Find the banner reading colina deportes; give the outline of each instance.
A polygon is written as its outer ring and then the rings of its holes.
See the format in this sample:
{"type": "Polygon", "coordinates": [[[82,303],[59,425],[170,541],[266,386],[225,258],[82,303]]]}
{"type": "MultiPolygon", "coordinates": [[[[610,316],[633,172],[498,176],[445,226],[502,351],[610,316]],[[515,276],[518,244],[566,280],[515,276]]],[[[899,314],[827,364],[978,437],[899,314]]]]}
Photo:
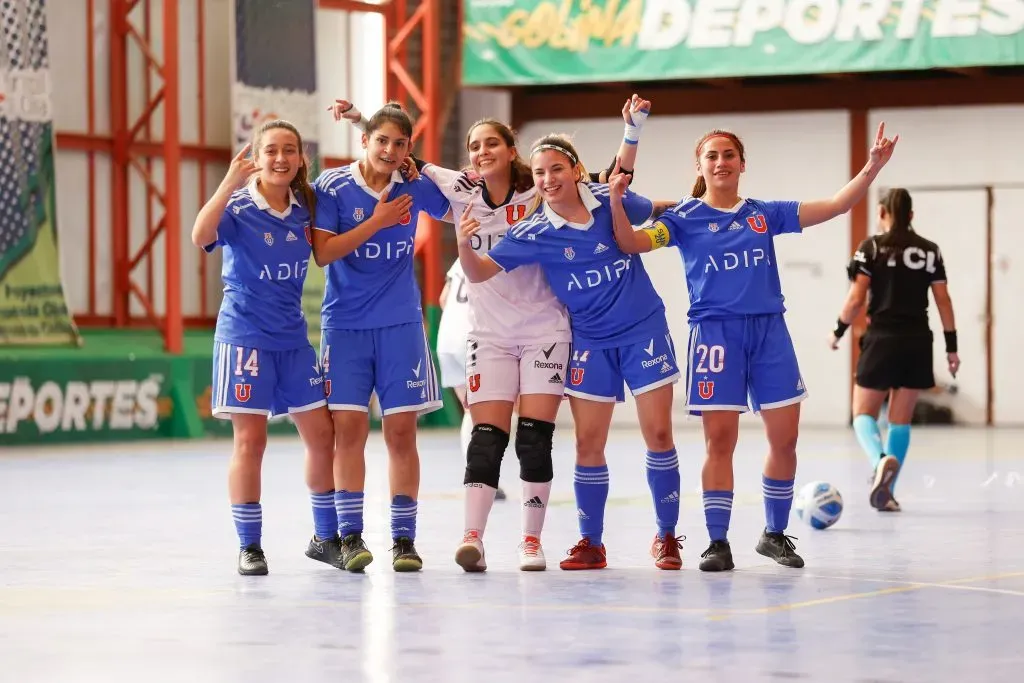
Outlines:
{"type": "MultiPolygon", "coordinates": [[[[305,152],[311,164],[308,176],[311,183],[319,173],[318,129],[319,109],[317,94],[315,39],[316,0],[234,0],[233,27],[231,34],[232,77],[231,86],[234,150],[238,150],[251,141],[256,130],[268,120],[283,119],[293,123],[302,136],[305,152]],[[287,46],[287,49],[266,49],[271,45],[287,46]]],[[[303,265],[307,268],[303,297],[303,307],[309,330],[309,338],[314,347],[319,347],[320,318],[325,280],[324,272],[311,261],[303,265]]]]}
{"type": "Polygon", "coordinates": [[[54,180],[53,138],[48,60],[45,0],[3,0],[0,4],[0,346],[58,344],[78,344],[80,340],[69,314],[61,281],[57,240],[54,180]]]}
{"type": "Polygon", "coordinates": [[[859,3],[842,0],[464,0],[463,84],[470,85],[496,85],[653,80],[895,70],[1024,64],[1024,0],[865,0],[859,3]]]}

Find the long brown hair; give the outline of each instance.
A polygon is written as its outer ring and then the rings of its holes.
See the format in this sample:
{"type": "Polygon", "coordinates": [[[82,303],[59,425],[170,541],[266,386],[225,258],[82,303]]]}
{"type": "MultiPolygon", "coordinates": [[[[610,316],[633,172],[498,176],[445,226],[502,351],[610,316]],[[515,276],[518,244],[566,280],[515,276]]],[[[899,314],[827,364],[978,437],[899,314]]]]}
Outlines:
{"type": "MultiPolygon", "coordinates": [[[[524,192],[535,186],[530,167],[517,152],[511,161],[510,176],[511,184],[517,192],[524,192]]],[[[469,151],[470,139],[474,130],[478,127],[484,125],[492,127],[509,148],[516,148],[516,136],[513,130],[507,125],[493,118],[484,118],[473,123],[467,131],[466,142],[466,149],[469,151]]]]}
{"type": "Polygon", "coordinates": [[[877,242],[880,247],[885,247],[887,254],[900,254],[910,243],[913,230],[911,224],[912,200],[908,191],[903,188],[890,188],[879,200],[879,204],[891,218],[891,224],[889,230],[883,235],[879,237],[877,242]]]}
{"type": "MultiPolygon", "coordinates": [[[[703,145],[712,138],[717,137],[725,137],[731,140],[740,155],[741,162],[745,162],[745,149],[743,143],[736,134],[726,130],[720,129],[713,129],[702,136],[697,142],[695,149],[695,158],[699,161],[703,145]]],[[[698,170],[698,175],[691,191],[691,196],[695,198],[700,198],[707,192],[707,188],[705,180],[698,170]]]]}
{"type": "MultiPolygon", "coordinates": [[[[539,139],[531,145],[531,157],[542,148],[553,148],[568,157],[574,168],[578,173],[577,182],[589,179],[589,174],[580,158],[578,153],[566,135],[549,134],[539,139]]],[[[543,202],[541,194],[538,190],[534,199],[528,207],[522,219],[530,216],[538,210],[543,202]]]]}
{"type": "Polygon", "coordinates": [[[310,164],[305,152],[301,135],[295,126],[286,120],[277,119],[265,122],[256,131],[252,146],[254,157],[258,156],[261,137],[267,132],[274,129],[281,129],[289,131],[296,136],[300,155],[302,162],[295,176],[288,186],[296,196],[301,197],[310,215],[311,224],[315,224],[316,198],[315,193],[308,179],[310,164]]]}

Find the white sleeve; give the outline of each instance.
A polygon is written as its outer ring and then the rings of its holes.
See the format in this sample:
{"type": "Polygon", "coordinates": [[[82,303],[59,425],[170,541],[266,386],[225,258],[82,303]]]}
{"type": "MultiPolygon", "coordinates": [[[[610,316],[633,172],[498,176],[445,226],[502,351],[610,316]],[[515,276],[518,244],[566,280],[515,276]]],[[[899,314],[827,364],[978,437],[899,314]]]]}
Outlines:
{"type": "Polygon", "coordinates": [[[428,162],[422,169],[421,173],[428,177],[440,190],[449,202],[465,203],[466,196],[473,191],[473,184],[464,172],[444,168],[428,162]]]}

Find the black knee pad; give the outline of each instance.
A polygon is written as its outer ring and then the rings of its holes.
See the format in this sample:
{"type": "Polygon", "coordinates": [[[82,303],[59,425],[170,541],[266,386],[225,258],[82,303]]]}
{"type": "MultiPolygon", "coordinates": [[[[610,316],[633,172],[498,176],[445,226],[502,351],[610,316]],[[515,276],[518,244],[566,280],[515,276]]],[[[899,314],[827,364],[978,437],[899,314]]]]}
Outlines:
{"type": "Polygon", "coordinates": [[[545,483],[553,480],[552,449],[552,440],[555,424],[535,419],[521,417],[518,421],[515,447],[520,463],[520,476],[523,481],[538,483],[545,483]]]}
{"type": "Polygon", "coordinates": [[[464,484],[484,484],[494,488],[498,488],[501,461],[510,438],[508,433],[493,425],[482,423],[473,428],[467,451],[467,465],[465,473],[464,484]]]}

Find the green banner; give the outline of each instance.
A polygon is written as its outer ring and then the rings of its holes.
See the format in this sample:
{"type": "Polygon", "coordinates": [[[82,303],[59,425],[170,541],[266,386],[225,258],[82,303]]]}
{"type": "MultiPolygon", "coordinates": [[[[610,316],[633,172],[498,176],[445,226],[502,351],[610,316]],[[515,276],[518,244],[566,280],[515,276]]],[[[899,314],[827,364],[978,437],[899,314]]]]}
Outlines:
{"type": "Polygon", "coordinates": [[[463,85],[518,85],[809,74],[1024,64],[1024,0],[464,0],[463,85]]]}
{"type": "Polygon", "coordinates": [[[171,378],[179,374],[173,361],[169,359],[104,361],[92,359],[87,363],[69,359],[21,360],[14,363],[0,361],[0,444],[25,444],[125,440],[178,436],[173,420],[175,411],[175,388],[171,378]]]}
{"type": "Polygon", "coordinates": [[[8,0],[0,4],[0,346],[56,344],[78,344],[79,338],[68,311],[60,276],[55,215],[53,136],[44,0],[8,0]]]}

